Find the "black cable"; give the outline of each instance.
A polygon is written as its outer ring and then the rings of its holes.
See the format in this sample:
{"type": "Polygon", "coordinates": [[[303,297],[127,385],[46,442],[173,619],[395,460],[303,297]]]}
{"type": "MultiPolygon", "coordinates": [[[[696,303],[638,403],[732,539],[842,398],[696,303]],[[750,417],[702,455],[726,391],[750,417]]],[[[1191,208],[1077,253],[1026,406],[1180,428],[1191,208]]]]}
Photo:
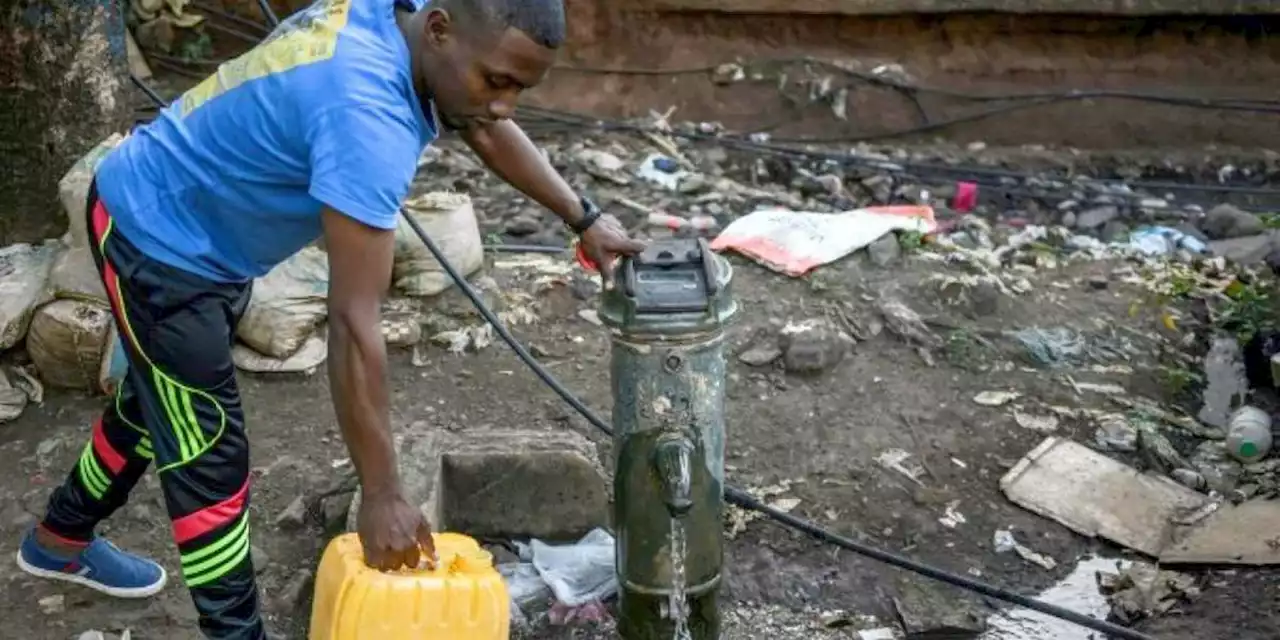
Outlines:
{"type": "Polygon", "coordinates": [[[270,24],[272,28],[278,26],[280,21],[271,7],[268,0],[258,0],[258,4],[270,24]]]}
{"type": "Polygon", "coordinates": [[[130,71],[128,76],[132,83],[142,91],[155,103],[157,107],[163,109],[166,104],[165,100],[148,85],[130,71]]]}
{"type": "MultiPolygon", "coordinates": [[[[805,533],[819,540],[914,573],[1015,605],[1030,609],[1124,640],[1156,640],[1151,636],[978,581],[869,546],[827,530],[813,523],[769,506],[742,490],[732,486],[726,486],[724,492],[727,502],[765,515],[784,525],[805,533]]],[[[611,437],[614,429],[570,391],[536,359],[489,308],[414,218],[402,213],[403,217],[418,237],[477,310],[503,340],[541,380],[596,428],[611,437]]]]}
{"type": "Polygon", "coordinates": [[[192,6],[205,13],[211,15],[216,16],[244,27],[253,29],[261,32],[264,37],[268,32],[264,26],[247,18],[232,14],[204,2],[198,0],[192,3],[192,6]]]}
{"type": "MultiPolygon", "coordinates": [[[[665,135],[692,141],[713,143],[737,150],[789,157],[828,160],[845,165],[869,167],[891,172],[941,173],[959,177],[974,177],[1005,178],[1023,180],[1048,178],[1069,183],[1074,177],[1035,175],[1020,171],[970,165],[950,165],[931,163],[864,158],[846,153],[757,142],[741,136],[702,133],[673,129],[659,132],[665,135]]],[[[1126,185],[1143,189],[1235,194],[1280,197],[1280,189],[1265,187],[1115,180],[1080,176],[1097,184],[1126,185]]],[[[652,133],[654,128],[574,112],[521,105],[518,112],[601,130],[634,133],[652,133]]]]}

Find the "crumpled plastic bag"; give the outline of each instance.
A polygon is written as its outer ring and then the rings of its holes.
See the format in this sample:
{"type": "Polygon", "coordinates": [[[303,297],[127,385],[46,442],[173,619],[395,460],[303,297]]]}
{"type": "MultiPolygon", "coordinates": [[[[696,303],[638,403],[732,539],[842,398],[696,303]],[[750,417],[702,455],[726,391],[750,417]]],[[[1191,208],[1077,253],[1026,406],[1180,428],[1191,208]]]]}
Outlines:
{"type": "Polygon", "coordinates": [[[937,227],[932,207],[903,205],[870,207],[838,213],[799,212],[781,208],[759,210],[732,222],[709,246],[716,251],[731,249],[749,257],[770,269],[794,277],[799,277],[815,268],[835,261],[871,244],[888,233],[899,231],[911,231],[923,234],[933,233],[937,227]]]}
{"type": "Polygon", "coordinates": [[[528,544],[515,543],[521,562],[499,565],[498,570],[505,578],[512,603],[512,623],[517,628],[525,628],[530,625],[529,618],[545,615],[552,624],[568,624],[575,621],[598,622],[608,620],[608,613],[600,603],[617,593],[614,538],[607,530],[596,528],[577,542],[563,545],[551,545],[535,539],[528,544]]]}
{"type": "MultiPolygon", "coordinates": [[[[614,537],[607,530],[596,528],[576,543],[564,545],[551,545],[535,539],[528,544],[531,561],[538,574],[549,587],[559,603],[572,607],[576,607],[606,599],[618,591],[615,569],[615,554],[614,537]]],[[[521,557],[525,555],[522,548],[521,557]]]]}

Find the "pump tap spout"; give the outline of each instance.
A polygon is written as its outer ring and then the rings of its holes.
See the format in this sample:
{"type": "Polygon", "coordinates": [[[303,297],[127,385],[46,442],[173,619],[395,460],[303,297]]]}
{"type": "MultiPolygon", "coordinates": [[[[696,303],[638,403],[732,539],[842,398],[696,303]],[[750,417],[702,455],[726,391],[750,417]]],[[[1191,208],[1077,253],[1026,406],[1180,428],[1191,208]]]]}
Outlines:
{"type": "Polygon", "coordinates": [[[655,448],[653,460],[662,491],[663,500],[672,518],[681,518],[689,512],[693,505],[691,497],[693,444],[686,437],[676,436],[662,440],[655,448]]]}

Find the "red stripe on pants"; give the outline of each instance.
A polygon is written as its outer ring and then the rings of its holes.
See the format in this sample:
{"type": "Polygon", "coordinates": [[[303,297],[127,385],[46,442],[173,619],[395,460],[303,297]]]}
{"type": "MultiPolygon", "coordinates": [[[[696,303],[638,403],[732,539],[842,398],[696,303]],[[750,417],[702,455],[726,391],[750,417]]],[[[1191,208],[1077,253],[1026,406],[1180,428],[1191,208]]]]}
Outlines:
{"type": "Polygon", "coordinates": [[[247,480],[238,492],[226,500],[177,519],[172,522],[175,541],[180,544],[212,531],[236,518],[243,511],[250,484],[247,480]]]}
{"type": "Polygon", "coordinates": [[[126,459],[114,449],[106,437],[104,430],[103,420],[101,416],[95,421],[93,428],[93,447],[99,456],[114,475],[119,474],[126,464],[126,459]]]}

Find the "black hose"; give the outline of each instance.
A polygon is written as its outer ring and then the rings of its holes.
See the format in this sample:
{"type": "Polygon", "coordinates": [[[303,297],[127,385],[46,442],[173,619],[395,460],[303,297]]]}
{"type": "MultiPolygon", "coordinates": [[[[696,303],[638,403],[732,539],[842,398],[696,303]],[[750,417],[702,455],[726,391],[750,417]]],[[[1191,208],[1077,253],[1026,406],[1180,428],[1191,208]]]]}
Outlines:
{"type": "MultiPolygon", "coordinates": [[[[816,524],[771,507],[738,488],[726,485],[725,496],[727,502],[769,517],[782,524],[844,549],[918,574],[999,600],[1030,609],[1124,640],[1156,640],[1151,636],[981,582],[866,545],[824,529],[816,524]]],[[[607,435],[613,436],[613,428],[581,401],[547,370],[506,327],[461,275],[413,217],[405,214],[404,218],[410,227],[482,316],[502,339],[541,380],[594,426],[607,435]]]]}
{"type": "Polygon", "coordinates": [[[278,26],[280,21],[271,7],[268,0],[258,0],[258,4],[270,24],[272,28],[278,26]]]}

